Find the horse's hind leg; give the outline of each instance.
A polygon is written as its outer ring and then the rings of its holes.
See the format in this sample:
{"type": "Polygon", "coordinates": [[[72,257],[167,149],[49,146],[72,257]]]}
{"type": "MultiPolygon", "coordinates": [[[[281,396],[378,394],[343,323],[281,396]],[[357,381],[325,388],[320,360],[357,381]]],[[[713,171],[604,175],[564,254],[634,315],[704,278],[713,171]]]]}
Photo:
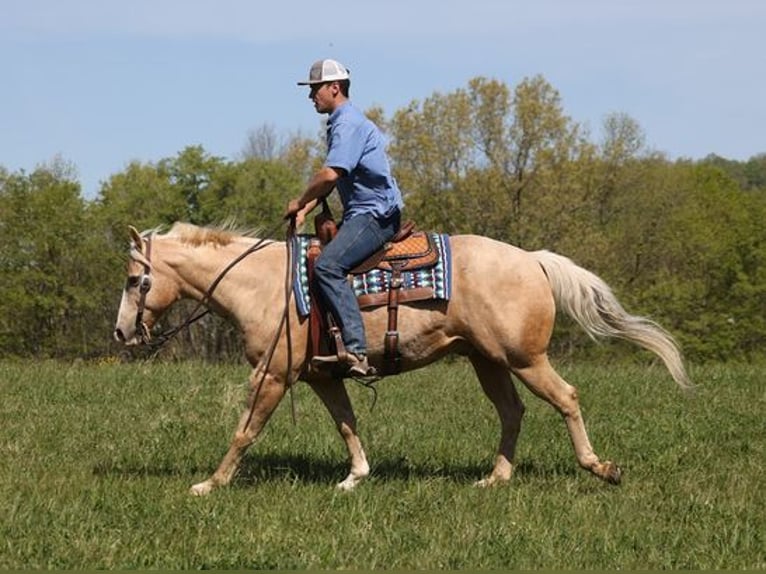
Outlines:
{"type": "Polygon", "coordinates": [[[506,367],[500,364],[493,362],[475,351],[470,358],[486,396],[490,399],[497,411],[501,424],[501,438],[492,473],[475,484],[479,486],[490,486],[508,481],[511,477],[517,440],[520,432],[521,422],[524,412],[524,407],[506,367]]]}
{"type": "Polygon", "coordinates": [[[520,378],[533,393],[550,403],[563,417],[566,423],[579,465],[612,484],[619,484],[621,472],[617,465],[609,461],[602,462],[594,452],[587,435],[579,404],[577,390],[561,378],[549,363],[546,356],[540,356],[531,365],[521,368],[513,368],[513,372],[520,378]]]}
{"type": "MultiPolygon", "coordinates": [[[[251,390],[247,407],[241,417],[229,448],[218,468],[210,478],[191,487],[191,494],[199,496],[209,494],[215,487],[227,485],[234,476],[247,449],[256,439],[285,394],[285,386],[283,382],[267,374],[262,383],[254,386],[251,390]]],[[[260,373],[255,370],[251,376],[252,380],[260,379],[260,373]]]]}
{"type": "Polygon", "coordinates": [[[341,379],[323,378],[319,379],[313,379],[308,383],[320,398],[332,416],[338,430],[346,444],[350,461],[350,471],[347,477],[341,482],[337,484],[337,489],[350,491],[361,481],[369,475],[369,466],[356,429],[356,419],[351,402],[344,383],[341,379]]]}

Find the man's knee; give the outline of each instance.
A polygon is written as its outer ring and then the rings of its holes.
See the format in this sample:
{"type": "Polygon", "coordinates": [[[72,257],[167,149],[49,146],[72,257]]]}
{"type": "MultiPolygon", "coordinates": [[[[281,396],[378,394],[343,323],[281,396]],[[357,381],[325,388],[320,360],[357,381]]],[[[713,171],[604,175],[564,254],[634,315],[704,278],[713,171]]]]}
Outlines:
{"type": "Polygon", "coordinates": [[[314,273],[316,278],[320,280],[344,279],[345,274],[341,266],[337,262],[330,258],[320,256],[315,262],[314,273]]]}

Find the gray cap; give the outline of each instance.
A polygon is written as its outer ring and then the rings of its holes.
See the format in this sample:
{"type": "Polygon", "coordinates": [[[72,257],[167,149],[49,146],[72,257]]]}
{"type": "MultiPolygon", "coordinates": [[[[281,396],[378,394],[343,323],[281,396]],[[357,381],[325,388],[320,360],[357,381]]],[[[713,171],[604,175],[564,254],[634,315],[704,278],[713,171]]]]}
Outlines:
{"type": "Polygon", "coordinates": [[[297,82],[298,85],[310,85],[328,82],[345,80],[349,79],[350,74],[348,69],[340,63],[331,59],[317,60],[311,67],[308,80],[297,82]]]}

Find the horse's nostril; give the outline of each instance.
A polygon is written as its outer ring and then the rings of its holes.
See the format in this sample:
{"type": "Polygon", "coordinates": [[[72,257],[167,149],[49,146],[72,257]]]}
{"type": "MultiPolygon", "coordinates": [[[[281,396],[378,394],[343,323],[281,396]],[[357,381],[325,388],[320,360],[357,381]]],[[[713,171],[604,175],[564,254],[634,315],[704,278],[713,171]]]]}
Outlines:
{"type": "Polygon", "coordinates": [[[122,329],[116,328],[114,331],[113,335],[115,340],[119,342],[124,342],[125,338],[124,339],[124,335],[121,330],[122,329]]]}

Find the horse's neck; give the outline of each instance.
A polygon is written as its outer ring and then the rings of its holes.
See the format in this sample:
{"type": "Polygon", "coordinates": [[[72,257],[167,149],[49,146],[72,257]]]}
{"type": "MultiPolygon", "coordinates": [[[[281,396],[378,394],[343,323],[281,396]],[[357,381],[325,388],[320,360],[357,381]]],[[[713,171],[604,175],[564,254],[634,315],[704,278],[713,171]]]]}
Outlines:
{"type": "Polygon", "coordinates": [[[249,248],[249,244],[238,242],[223,246],[202,245],[198,246],[182,245],[178,247],[169,262],[177,274],[181,295],[198,300],[208,297],[211,302],[226,312],[236,316],[242,313],[241,308],[252,308],[255,300],[267,306],[281,281],[275,277],[284,275],[285,243],[274,242],[249,254],[231,267],[228,267],[249,248]],[[246,306],[242,305],[243,300],[250,303],[246,306]],[[211,294],[210,289],[215,285],[211,294]]]}

